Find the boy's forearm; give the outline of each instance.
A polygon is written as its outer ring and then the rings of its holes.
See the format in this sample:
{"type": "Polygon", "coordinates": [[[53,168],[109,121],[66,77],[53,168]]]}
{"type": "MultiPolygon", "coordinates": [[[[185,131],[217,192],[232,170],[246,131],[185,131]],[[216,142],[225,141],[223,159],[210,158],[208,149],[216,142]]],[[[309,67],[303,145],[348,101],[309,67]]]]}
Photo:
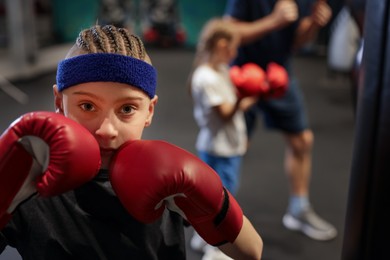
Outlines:
{"type": "Polygon", "coordinates": [[[251,260],[257,260],[261,259],[263,248],[263,242],[260,236],[255,229],[249,220],[244,216],[244,220],[242,228],[238,236],[233,244],[226,244],[219,247],[224,253],[228,255],[234,259],[251,260]]]}

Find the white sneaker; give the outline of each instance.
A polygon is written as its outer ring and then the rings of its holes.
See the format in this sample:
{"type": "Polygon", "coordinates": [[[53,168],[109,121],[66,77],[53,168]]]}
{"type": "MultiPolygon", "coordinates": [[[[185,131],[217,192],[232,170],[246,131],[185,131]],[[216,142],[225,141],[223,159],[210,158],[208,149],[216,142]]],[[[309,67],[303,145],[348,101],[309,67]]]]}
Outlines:
{"type": "Polygon", "coordinates": [[[205,252],[205,248],[207,244],[208,245],[206,241],[195,231],[190,241],[190,247],[195,251],[203,253],[205,252]]]}
{"type": "Polygon", "coordinates": [[[304,211],[299,215],[295,216],[290,213],[286,213],[283,218],[283,223],[286,228],[291,230],[300,231],[309,237],[315,240],[324,241],[330,240],[334,239],[337,235],[337,231],[335,227],[326,221],[316,214],[312,208],[308,208],[308,209],[304,211]]]}
{"type": "Polygon", "coordinates": [[[235,260],[226,255],[220,250],[216,247],[211,246],[207,246],[206,248],[205,246],[205,253],[202,258],[201,260],[235,260]]]}

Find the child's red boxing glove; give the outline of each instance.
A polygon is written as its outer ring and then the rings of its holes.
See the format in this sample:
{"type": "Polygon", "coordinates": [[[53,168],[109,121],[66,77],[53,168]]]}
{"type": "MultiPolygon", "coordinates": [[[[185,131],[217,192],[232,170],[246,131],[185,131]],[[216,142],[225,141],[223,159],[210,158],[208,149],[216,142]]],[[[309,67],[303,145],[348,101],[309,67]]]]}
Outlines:
{"type": "Polygon", "coordinates": [[[189,222],[205,241],[212,245],[218,245],[228,242],[233,243],[241,230],[243,223],[243,212],[234,197],[224,188],[218,175],[214,170],[194,155],[178,147],[163,141],[140,140],[126,142],[118,150],[111,163],[110,170],[110,180],[117,195],[124,206],[133,217],[142,223],[150,223],[161,217],[163,211],[167,208],[178,213],[189,222]]]}
{"type": "Polygon", "coordinates": [[[283,96],[286,92],[288,87],[289,81],[288,73],[284,67],[274,62],[270,62],[267,66],[267,69],[266,74],[269,87],[268,93],[266,95],[267,98],[279,98],[283,96]]]}
{"type": "Polygon", "coordinates": [[[86,128],[74,121],[60,114],[49,112],[40,111],[25,114],[19,118],[1,135],[0,142],[0,230],[4,227],[11,218],[14,210],[21,203],[37,192],[42,196],[54,196],[75,188],[92,179],[98,171],[101,163],[99,146],[95,138],[86,128]]]}
{"type": "Polygon", "coordinates": [[[266,74],[261,67],[254,63],[248,63],[240,67],[236,65],[236,66],[231,67],[230,72],[230,77],[234,85],[236,86],[238,93],[241,97],[252,96],[261,96],[267,93],[269,89],[269,87],[266,81],[266,74]]]}

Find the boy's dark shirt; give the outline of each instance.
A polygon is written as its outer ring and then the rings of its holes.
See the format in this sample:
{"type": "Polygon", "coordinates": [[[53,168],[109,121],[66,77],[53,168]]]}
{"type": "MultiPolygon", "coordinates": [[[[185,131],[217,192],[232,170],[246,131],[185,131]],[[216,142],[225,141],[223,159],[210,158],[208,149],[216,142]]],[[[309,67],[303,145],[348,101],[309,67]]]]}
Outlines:
{"type": "Polygon", "coordinates": [[[36,260],[89,259],[93,260],[102,259],[112,260],[131,259],[185,259],[185,244],[183,220],[178,214],[166,211],[161,219],[151,224],[145,225],[138,222],[130,216],[115,195],[108,179],[108,172],[102,170],[94,180],[77,189],[52,198],[46,198],[36,197],[22,204],[15,212],[11,221],[0,233],[0,253],[7,244],[17,249],[24,260],[36,260]]]}

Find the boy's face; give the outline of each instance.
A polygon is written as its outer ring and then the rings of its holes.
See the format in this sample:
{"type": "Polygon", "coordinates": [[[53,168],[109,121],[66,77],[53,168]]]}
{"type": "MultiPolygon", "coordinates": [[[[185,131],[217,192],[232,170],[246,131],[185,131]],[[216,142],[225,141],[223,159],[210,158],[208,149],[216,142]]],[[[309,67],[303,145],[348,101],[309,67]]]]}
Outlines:
{"type": "Polygon", "coordinates": [[[54,86],[55,104],[57,111],[76,121],[88,129],[96,138],[100,146],[102,161],[102,168],[108,168],[110,160],[115,150],[121,146],[125,141],[141,139],[144,128],[150,125],[154,112],[154,108],[157,102],[157,95],[151,100],[144,92],[139,89],[126,84],[111,82],[93,82],[75,85],[59,93],[54,86]]]}

